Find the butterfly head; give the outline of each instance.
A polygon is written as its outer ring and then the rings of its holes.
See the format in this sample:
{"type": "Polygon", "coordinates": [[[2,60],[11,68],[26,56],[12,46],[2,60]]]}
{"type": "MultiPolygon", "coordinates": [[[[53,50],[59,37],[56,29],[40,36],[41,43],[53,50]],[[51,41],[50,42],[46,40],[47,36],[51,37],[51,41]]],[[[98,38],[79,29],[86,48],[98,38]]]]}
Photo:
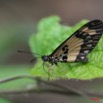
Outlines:
{"type": "Polygon", "coordinates": [[[49,57],[44,55],[44,56],[41,57],[43,61],[48,61],[49,59],[49,57]]]}

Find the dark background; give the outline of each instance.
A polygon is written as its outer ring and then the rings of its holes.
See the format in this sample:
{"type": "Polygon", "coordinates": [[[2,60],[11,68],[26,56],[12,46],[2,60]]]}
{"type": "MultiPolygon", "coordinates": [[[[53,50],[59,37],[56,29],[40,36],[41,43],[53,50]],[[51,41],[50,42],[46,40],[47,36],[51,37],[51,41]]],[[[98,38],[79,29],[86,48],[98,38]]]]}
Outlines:
{"type": "MultiPolygon", "coordinates": [[[[22,69],[22,70],[17,68],[15,69],[7,68],[8,66],[17,65],[30,65],[29,60],[34,57],[31,54],[29,55],[18,54],[16,51],[19,49],[21,50],[25,50],[29,51],[28,40],[28,39],[31,34],[36,32],[36,26],[38,22],[41,18],[53,15],[57,15],[61,17],[62,21],[60,22],[64,24],[74,25],[78,22],[83,19],[87,19],[91,20],[95,19],[99,19],[103,20],[103,0],[0,0],[0,58],[0,67],[3,66],[3,67],[4,68],[0,68],[0,76],[1,78],[13,76],[20,74],[28,74],[28,66],[27,69],[22,69]],[[5,69],[4,67],[5,65],[6,67],[5,69]]],[[[15,103],[42,103],[70,103],[82,103],[94,102],[83,98],[81,97],[74,97],[70,96],[70,97],[60,95],[48,94],[38,94],[40,95],[34,94],[36,95],[23,95],[9,96],[7,97],[15,103]]],[[[84,90],[93,91],[101,91],[102,85],[103,85],[102,80],[103,79],[95,79],[97,80],[87,81],[72,80],[66,81],[60,81],[63,82],[63,83],[76,88],[80,88],[84,90]]],[[[15,85],[12,81],[12,85],[6,86],[11,88],[15,85]]],[[[1,87],[0,89],[1,89],[5,86],[1,86],[1,87]]],[[[27,81],[31,83],[33,82],[29,81],[27,81]]],[[[0,102],[0,103],[4,103],[5,102],[0,102]]],[[[19,86],[15,87],[18,88],[18,87],[19,86]]]]}

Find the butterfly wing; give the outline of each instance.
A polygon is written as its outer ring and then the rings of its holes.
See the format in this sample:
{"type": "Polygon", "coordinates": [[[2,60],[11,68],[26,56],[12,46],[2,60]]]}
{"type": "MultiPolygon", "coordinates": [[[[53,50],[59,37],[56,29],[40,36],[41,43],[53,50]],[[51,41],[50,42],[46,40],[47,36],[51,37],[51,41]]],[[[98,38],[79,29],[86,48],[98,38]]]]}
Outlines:
{"type": "Polygon", "coordinates": [[[72,35],[68,38],[59,46],[58,46],[50,56],[56,59],[61,62],[79,62],[79,61],[83,62],[87,61],[87,59],[86,55],[94,49],[94,48],[97,44],[103,33],[103,22],[100,20],[95,20],[91,21],[86,24],[80,28],[80,29],[73,33],[73,35],[72,35]]]}

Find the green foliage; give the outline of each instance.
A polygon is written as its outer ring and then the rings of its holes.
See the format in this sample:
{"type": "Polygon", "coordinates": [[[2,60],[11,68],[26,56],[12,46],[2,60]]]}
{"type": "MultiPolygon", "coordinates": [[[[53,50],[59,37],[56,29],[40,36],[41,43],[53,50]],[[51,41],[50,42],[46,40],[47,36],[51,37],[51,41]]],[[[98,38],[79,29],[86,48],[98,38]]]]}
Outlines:
{"type": "MultiPolygon", "coordinates": [[[[3,66],[5,65],[0,65],[0,78],[1,80],[5,78],[7,78],[23,75],[29,75],[30,74],[28,68],[30,68],[30,66],[28,65],[13,65],[9,66],[11,65],[7,65],[3,66]]],[[[19,89],[24,88],[22,89],[26,88],[25,85],[34,83],[35,82],[29,79],[17,79],[19,80],[10,81],[12,82],[1,83],[0,86],[0,90],[9,90],[13,89],[11,90],[16,89],[16,90],[19,89]]]]}
{"type": "Polygon", "coordinates": [[[11,102],[5,99],[1,98],[0,99],[0,103],[11,103],[11,102]]]}
{"type": "MultiPolygon", "coordinates": [[[[37,60],[37,62],[35,66],[33,67],[31,71],[33,75],[43,77],[45,78],[49,76],[48,75],[49,71],[51,75],[50,78],[52,79],[63,78],[69,78],[67,79],[73,78],[77,79],[86,80],[101,77],[103,77],[103,45],[102,47],[103,42],[103,38],[102,37],[96,48],[88,55],[89,61],[89,62],[85,64],[83,63],[59,63],[59,67],[55,66],[50,66],[50,64],[46,63],[44,64],[46,64],[44,68],[46,69],[44,70],[42,66],[42,62],[41,58],[37,60]]],[[[60,18],[56,16],[50,16],[52,17],[45,18],[41,20],[38,24],[37,33],[32,35],[31,36],[29,40],[29,44],[32,52],[36,53],[40,53],[42,55],[48,55],[53,52],[54,49],[59,45],[75,31],[78,29],[88,21],[89,20],[83,20],[79,22],[79,23],[74,26],[68,26],[58,23],[60,22],[60,18]]]]}

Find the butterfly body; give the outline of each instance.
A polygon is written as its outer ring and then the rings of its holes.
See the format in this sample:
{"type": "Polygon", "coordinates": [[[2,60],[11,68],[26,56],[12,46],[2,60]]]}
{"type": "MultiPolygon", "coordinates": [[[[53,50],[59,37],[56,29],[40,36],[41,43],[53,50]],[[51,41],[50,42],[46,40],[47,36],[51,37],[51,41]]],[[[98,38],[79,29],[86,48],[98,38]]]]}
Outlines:
{"type": "Polygon", "coordinates": [[[58,61],[59,60],[55,58],[50,56],[42,56],[42,60],[45,62],[49,62],[50,64],[55,65],[53,64],[57,65],[58,61]]]}
{"type": "Polygon", "coordinates": [[[89,53],[94,49],[101,37],[103,33],[103,22],[100,20],[95,20],[91,21],[86,24],[79,29],[75,32],[55,49],[51,54],[46,56],[42,56],[42,59],[43,61],[51,63],[53,66],[53,64],[57,65],[58,62],[87,62],[88,60],[87,56],[88,54],[89,53]]]}

